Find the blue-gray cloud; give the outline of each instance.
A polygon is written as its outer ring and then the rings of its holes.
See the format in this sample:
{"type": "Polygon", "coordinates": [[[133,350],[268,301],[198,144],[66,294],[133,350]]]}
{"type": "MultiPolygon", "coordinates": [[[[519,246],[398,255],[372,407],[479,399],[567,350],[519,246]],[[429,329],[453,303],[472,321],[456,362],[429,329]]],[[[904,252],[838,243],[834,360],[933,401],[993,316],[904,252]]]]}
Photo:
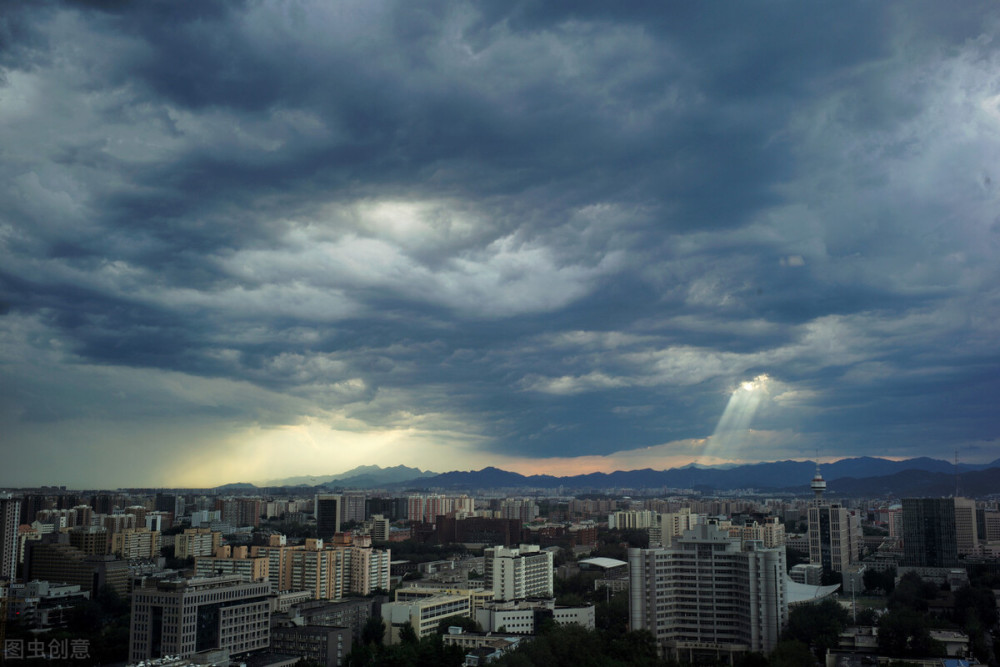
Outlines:
{"type": "Polygon", "coordinates": [[[363,430],[414,428],[485,451],[538,457],[602,454],[710,436],[737,383],[767,372],[774,384],[755,416],[754,429],[793,434],[751,456],[766,459],[823,449],[832,453],[940,454],[963,446],[982,453],[996,433],[998,287],[997,152],[1000,146],[1000,55],[992,37],[998,17],[994,6],[884,3],[821,8],[798,4],[613,7],[604,3],[445,3],[429,8],[393,3],[153,3],[20,4],[0,20],[0,253],[5,421],[9,447],[32,477],[43,466],[28,446],[66,423],[114,414],[125,424],[156,424],[158,442],[171,442],[170,420],[189,420],[216,434],[246,424],[277,427],[316,418],[363,430]],[[111,379],[118,370],[146,388],[116,396],[111,379]],[[177,377],[188,377],[197,391],[172,391],[177,377]],[[225,395],[206,403],[209,386],[225,395]]]}

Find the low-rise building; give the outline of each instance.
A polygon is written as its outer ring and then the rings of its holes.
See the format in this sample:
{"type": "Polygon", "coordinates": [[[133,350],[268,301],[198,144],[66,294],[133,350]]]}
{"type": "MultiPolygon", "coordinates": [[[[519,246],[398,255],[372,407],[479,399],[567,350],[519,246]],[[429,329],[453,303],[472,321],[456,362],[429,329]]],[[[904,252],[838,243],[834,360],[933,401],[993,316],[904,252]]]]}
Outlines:
{"type": "Polygon", "coordinates": [[[387,627],[386,643],[393,644],[399,642],[401,629],[406,625],[411,625],[417,637],[429,636],[436,631],[441,620],[454,616],[471,617],[472,610],[469,596],[459,595],[439,594],[433,596],[402,602],[383,603],[381,610],[383,620],[387,627]]]}

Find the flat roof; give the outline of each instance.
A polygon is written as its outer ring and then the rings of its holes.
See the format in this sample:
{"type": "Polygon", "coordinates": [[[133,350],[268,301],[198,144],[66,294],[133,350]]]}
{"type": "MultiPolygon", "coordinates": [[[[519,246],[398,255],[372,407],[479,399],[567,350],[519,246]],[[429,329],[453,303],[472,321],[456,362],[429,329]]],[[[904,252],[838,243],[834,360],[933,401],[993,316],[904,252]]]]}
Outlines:
{"type": "Polygon", "coordinates": [[[618,567],[627,566],[627,562],[615,559],[603,557],[596,557],[579,561],[580,564],[586,564],[605,569],[609,569],[618,567]]]}

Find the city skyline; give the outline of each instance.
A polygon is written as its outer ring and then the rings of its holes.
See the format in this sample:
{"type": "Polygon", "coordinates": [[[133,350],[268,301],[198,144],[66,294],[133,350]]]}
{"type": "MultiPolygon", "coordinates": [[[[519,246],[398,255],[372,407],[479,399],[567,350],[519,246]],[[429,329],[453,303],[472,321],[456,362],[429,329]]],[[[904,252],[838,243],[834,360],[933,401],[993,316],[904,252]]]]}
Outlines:
{"type": "Polygon", "coordinates": [[[365,464],[451,471],[492,466],[525,474],[556,474],[785,460],[928,456],[982,464],[999,458],[1000,194],[996,158],[1000,153],[1000,11],[994,4],[882,3],[616,7],[450,2],[429,7],[369,2],[276,4],[110,3],[103,6],[15,3],[0,21],[0,308],[0,485],[195,487],[344,471],[365,464]]]}

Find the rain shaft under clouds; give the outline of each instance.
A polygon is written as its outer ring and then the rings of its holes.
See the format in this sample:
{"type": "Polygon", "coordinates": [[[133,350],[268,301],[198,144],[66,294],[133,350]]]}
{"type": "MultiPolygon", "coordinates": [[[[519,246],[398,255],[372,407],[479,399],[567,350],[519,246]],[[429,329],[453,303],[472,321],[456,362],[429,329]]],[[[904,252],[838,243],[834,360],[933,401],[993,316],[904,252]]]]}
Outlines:
{"type": "Polygon", "coordinates": [[[997,458],[1000,315],[1000,52],[997,9],[991,3],[863,3],[822,7],[791,3],[614,7],[606,3],[365,3],[13,3],[0,20],[0,429],[6,460],[0,484],[206,484],[343,470],[363,462],[443,470],[492,464],[518,470],[640,467],[737,458],[753,460],[871,453],[947,456],[958,447],[967,461],[997,458]],[[709,445],[735,386],[766,373],[771,380],[735,451],[709,445]],[[218,471],[212,479],[192,476],[183,463],[194,457],[218,471]]]}

